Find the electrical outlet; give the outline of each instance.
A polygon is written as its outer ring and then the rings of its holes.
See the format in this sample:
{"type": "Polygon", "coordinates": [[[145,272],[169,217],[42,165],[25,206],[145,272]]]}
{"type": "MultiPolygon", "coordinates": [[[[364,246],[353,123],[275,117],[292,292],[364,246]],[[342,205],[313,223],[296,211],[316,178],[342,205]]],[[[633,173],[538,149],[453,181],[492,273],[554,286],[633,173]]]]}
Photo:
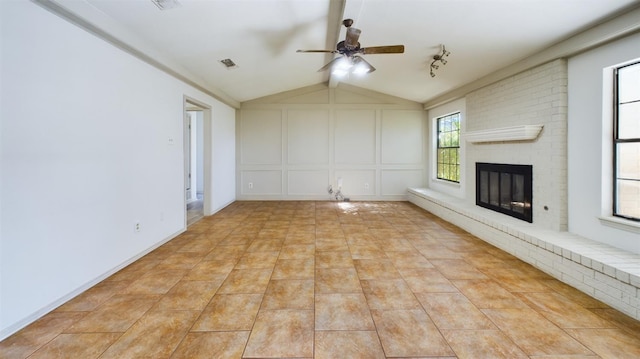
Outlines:
{"type": "Polygon", "coordinates": [[[251,189],[253,189],[253,183],[251,182],[248,183],[248,188],[251,189]]]}
{"type": "Polygon", "coordinates": [[[369,183],[364,183],[364,188],[365,190],[369,190],[369,183]]]}
{"type": "Polygon", "coordinates": [[[134,231],[136,232],[140,232],[141,230],[141,223],[138,221],[136,221],[134,225],[134,231]]]}

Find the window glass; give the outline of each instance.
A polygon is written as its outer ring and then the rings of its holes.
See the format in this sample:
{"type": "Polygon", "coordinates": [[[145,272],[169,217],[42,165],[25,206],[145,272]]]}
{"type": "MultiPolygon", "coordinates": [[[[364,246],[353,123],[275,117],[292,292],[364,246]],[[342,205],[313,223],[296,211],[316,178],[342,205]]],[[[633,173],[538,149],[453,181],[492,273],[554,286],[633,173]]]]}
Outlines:
{"type": "Polygon", "coordinates": [[[453,114],[437,118],[437,154],[436,158],[437,164],[437,178],[454,182],[459,182],[460,176],[459,144],[460,142],[460,113],[453,114]]]}
{"type": "Polygon", "coordinates": [[[614,166],[615,170],[614,187],[614,215],[640,221],[640,62],[617,69],[616,84],[616,105],[614,130],[614,166]]]}
{"type": "Polygon", "coordinates": [[[640,118],[640,101],[636,102],[630,102],[621,104],[619,108],[618,123],[619,139],[625,139],[640,138],[640,121],[637,120],[640,118]]]}

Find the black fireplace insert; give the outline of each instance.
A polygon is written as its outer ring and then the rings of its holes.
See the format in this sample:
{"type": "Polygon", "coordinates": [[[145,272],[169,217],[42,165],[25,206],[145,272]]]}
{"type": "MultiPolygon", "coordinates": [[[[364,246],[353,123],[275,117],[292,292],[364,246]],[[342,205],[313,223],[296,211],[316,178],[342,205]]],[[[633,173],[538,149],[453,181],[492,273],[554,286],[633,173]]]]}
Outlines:
{"type": "Polygon", "coordinates": [[[487,163],[476,163],[476,204],[482,207],[496,211],[532,223],[532,165],[526,165],[501,164],[487,163]]]}

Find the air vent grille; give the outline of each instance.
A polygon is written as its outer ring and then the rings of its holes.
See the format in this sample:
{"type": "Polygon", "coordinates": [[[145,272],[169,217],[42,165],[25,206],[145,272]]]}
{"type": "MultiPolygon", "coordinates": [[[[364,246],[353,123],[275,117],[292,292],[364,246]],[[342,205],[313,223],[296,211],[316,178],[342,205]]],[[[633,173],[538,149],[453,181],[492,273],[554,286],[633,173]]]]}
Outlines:
{"type": "Polygon", "coordinates": [[[228,58],[219,61],[226,67],[230,69],[232,68],[236,68],[237,67],[236,63],[232,60],[228,58]]]}
{"type": "Polygon", "coordinates": [[[176,0],[150,0],[161,10],[166,10],[176,8],[176,7],[180,7],[182,5],[176,0]]]}

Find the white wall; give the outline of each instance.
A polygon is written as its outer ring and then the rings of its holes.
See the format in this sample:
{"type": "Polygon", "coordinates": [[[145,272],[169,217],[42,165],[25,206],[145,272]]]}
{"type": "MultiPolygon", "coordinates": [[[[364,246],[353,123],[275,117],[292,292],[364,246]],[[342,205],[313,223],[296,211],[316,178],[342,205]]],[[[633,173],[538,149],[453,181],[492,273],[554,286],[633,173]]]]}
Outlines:
{"type": "MultiPolygon", "coordinates": [[[[4,171],[2,163],[4,158],[3,133],[4,133],[2,124],[3,115],[2,110],[4,107],[4,92],[5,90],[3,73],[2,69],[4,68],[4,61],[2,53],[4,49],[4,18],[0,15],[0,261],[1,261],[4,256],[3,251],[3,225],[2,227],[3,209],[2,191],[4,180],[4,171]]],[[[3,277],[2,262],[0,262],[0,309],[4,307],[3,300],[3,290],[2,279],[3,277]]],[[[0,329],[0,340],[5,336],[2,333],[2,329],[0,329]]],[[[0,3],[0,11],[4,10],[3,9],[2,3],[0,3]]],[[[0,320],[0,328],[2,327],[1,322],[0,320]]]]}
{"type": "Polygon", "coordinates": [[[336,190],[340,178],[343,194],[353,200],[405,200],[407,187],[422,186],[426,180],[425,153],[426,115],[420,104],[345,85],[332,90],[322,84],[242,103],[238,128],[238,188],[237,198],[247,200],[268,199],[323,200],[331,199],[326,190],[330,184],[336,190]]]}
{"type": "Polygon", "coordinates": [[[212,163],[211,172],[211,211],[204,214],[207,215],[213,214],[236,200],[236,110],[220,103],[214,102],[212,109],[212,122],[211,135],[212,143],[211,152],[212,163]]]}
{"type": "Polygon", "coordinates": [[[1,146],[1,215],[0,338],[7,336],[140,255],[185,230],[185,208],[183,167],[183,100],[185,95],[211,106],[213,115],[212,177],[213,193],[211,207],[215,212],[235,199],[235,110],[118,49],[31,3],[21,2],[1,2],[2,43],[1,146]],[[143,229],[136,234],[133,227],[137,220],[143,229]]]}
{"type": "Polygon", "coordinates": [[[611,161],[612,157],[611,144],[611,113],[609,105],[603,108],[603,96],[612,93],[602,88],[610,85],[603,82],[604,69],[635,59],[640,59],[640,34],[635,34],[576,56],[570,59],[568,65],[569,82],[568,151],[568,185],[569,230],[573,233],[640,254],[640,226],[632,227],[627,230],[623,230],[606,225],[607,221],[601,221],[599,217],[611,215],[611,161]]]}

